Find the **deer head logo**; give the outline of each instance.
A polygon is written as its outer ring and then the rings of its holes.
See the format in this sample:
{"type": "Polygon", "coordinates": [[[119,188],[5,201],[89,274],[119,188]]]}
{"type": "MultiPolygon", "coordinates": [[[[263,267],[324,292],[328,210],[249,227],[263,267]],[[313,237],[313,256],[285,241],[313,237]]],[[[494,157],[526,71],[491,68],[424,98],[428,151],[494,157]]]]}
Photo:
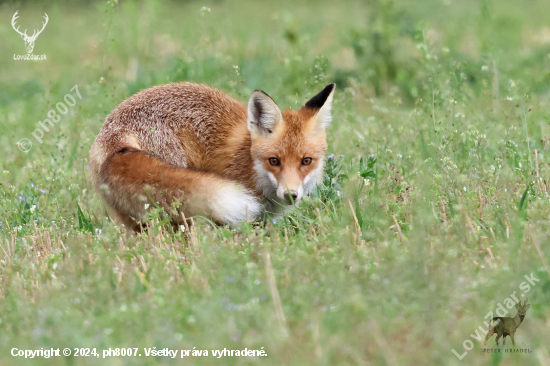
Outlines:
{"type": "Polygon", "coordinates": [[[11,23],[14,30],[21,35],[21,36],[25,42],[25,47],[27,51],[27,53],[32,53],[34,47],[35,41],[40,33],[43,31],[47,24],[49,19],[46,12],[44,17],[45,21],[41,30],[34,30],[34,31],[31,37],[26,34],[27,30],[23,32],[19,31],[19,27],[16,28],[16,20],[19,16],[18,17],[18,12],[17,10],[13,17],[11,23]]]}

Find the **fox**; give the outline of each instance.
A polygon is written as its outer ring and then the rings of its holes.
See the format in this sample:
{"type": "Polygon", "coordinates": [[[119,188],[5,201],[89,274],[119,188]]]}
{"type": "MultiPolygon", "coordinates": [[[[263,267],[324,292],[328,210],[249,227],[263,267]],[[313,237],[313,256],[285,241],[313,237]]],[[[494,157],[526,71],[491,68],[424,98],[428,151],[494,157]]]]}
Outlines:
{"type": "Polygon", "coordinates": [[[246,104],[211,86],[189,82],[178,82],[147,88],[121,102],[106,118],[90,149],[88,163],[91,182],[118,222],[135,231],[140,231],[149,209],[161,204],[173,225],[181,225],[186,217],[203,216],[218,224],[236,225],[244,221],[259,221],[282,214],[296,206],[304,196],[312,193],[323,179],[325,156],[328,147],[326,130],[332,120],[332,103],[336,84],[328,85],[297,110],[287,109],[282,111],[272,98],[264,91],[254,90],[246,104]]]}

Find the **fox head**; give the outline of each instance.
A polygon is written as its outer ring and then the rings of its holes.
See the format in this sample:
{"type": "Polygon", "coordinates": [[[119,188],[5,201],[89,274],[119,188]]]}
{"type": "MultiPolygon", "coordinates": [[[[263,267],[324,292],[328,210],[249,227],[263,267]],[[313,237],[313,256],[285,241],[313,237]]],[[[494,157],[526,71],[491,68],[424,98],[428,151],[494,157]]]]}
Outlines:
{"type": "Polygon", "coordinates": [[[331,123],[331,109],[335,83],[326,87],[318,94],[311,99],[302,107],[296,111],[290,110],[281,111],[275,102],[263,91],[255,90],[252,94],[248,104],[248,129],[251,135],[251,152],[257,176],[258,187],[262,189],[265,197],[286,205],[299,202],[305,194],[310,193],[323,178],[324,158],[327,148],[325,128],[331,123]]]}

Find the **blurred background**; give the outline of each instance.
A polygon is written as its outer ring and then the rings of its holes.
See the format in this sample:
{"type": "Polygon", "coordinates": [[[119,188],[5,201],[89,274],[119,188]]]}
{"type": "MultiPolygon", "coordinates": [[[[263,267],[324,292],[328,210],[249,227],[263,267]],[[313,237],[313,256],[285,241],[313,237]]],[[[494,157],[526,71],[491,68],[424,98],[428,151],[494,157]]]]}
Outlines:
{"type": "MultiPolygon", "coordinates": [[[[0,1],[0,242],[3,249],[0,272],[0,342],[6,365],[24,361],[6,356],[8,347],[93,347],[254,348],[265,346],[270,356],[262,360],[224,359],[229,364],[342,364],[549,365],[550,291],[548,238],[550,210],[548,193],[550,126],[550,2],[546,0],[473,0],[159,1],[0,1]],[[113,222],[90,185],[86,170],[88,151],[107,114],[124,99],[149,86],[187,80],[213,85],[246,103],[252,90],[264,89],[283,108],[297,108],[329,83],[337,82],[333,123],[328,133],[329,151],[338,158],[330,162],[321,201],[305,201],[296,215],[261,234],[250,226],[240,232],[198,225],[200,256],[182,244],[186,239],[157,231],[149,237],[127,238],[113,222]],[[533,352],[528,355],[490,355],[482,353],[480,341],[462,362],[450,351],[465,352],[463,344],[483,321],[483,316],[510,295],[531,272],[541,280],[528,295],[532,305],[515,339],[533,352]],[[259,244],[269,246],[291,338],[275,336],[278,323],[271,304],[259,244]],[[18,10],[20,31],[41,29],[45,12],[50,20],[35,41],[33,55],[47,55],[43,61],[14,60],[27,53],[25,43],[10,23],[18,10]],[[40,125],[46,118],[59,119],[47,132],[40,125]],[[57,106],[72,99],[77,102],[62,114],[57,106]],[[44,135],[37,141],[37,127],[44,135]]],[[[148,359],[149,364],[169,364],[163,359],[148,359]]],[[[57,364],[52,359],[32,361],[38,364],[57,364]]],[[[215,364],[213,357],[195,363],[215,364]]]]}
{"type": "MultiPolygon", "coordinates": [[[[465,83],[480,94],[484,82],[493,84],[493,75],[524,79],[531,93],[548,94],[550,31],[547,20],[549,5],[544,1],[405,1],[375,0],[369,1],[319,2],[255,2],[251,1],[177,2],[149,1],[140,2],[58,1],[2,1],[0,7],[3,21],[0,27],[2,43],[0,104],[4,107],[9,104],[11,113],[24,113],[19,102],[81,82],[94,89],[87,94],[108,90],[126,96],[151,85],[180,80],[191,80],[215,85],[244,99],[252,89],[261,88],[268,90],[285,106],[294,106],[316,90],[311,90],[316,84],[335,81],[341,89],[352,87],[358,100],[395,94],[405,104],[411,106],[420,98],[430,96],[434,80],[429,76],[452,63],[458,65],[456,79],[465,78],[465,83]],[[47,62],[14,62],[13,54],[25,54],[24,43],[10,25],[11,16],[18,10],[21,29],[40,29],[44,12],[49,15],[49,23],[37,39],[34,54],[47,54],[47,62]]],[[[3,109],[3,138],[13,138],[13,120],[7,119],[8,111],[3,109]]],[[[492,86],[498,94],[506,94],[511,85],[505,83],[492,86]]],[[[103,115],[111,110],[112,104],[103,107],[103,115]]]]}
{"type": "MultiPolygon", "coordinates": [[[[2,1],[0,7],[3,21],[0,27],[2,46],[0,78],[0,98],[3,146],[14,145],[7,142],[31,132],[32,122],[21,124],[21,120],[33,120],[33,111],[25,107],[25,102],[46,95],[53,96],[76,84],[88,88],[87,95],[110,94],[115,96],[95,103],[98,122],[123,98],[151,85],[183,80],[204,82],[218,87],[244,99],[256,88],[266,89],[284,107],[295,107],[326,83],[336,82],[342,91],[349,87],[357,107],[363,107],[367,98],[387,98],[389,94],[411,109],[419,99],[431,98],[441,72],[450,72],[448,83],[463,84],[477,97],[495,98],[509,93],[512,86],[502,79],[522,79],[522,92],[547,95],[550,86],[549,64],[550,30],[547,20],[549,4],[544,1],[402,1],[388,0],[329,2],[283,2],[239,1],[235,2],[91,1],[26,1],[22,2],[2,1]],[[44,12],[49,15],[49,24],[37,38],[34,54],[45,54],[48,60],[34,62],[14,61],[13,54],[25,54],[24,42],[11,26],[10,20],[15,11],[19,11],[18,25],[23,29],[40,29],[44,12]],[[483,93],[488,88],[492,94],[483,93]]],[[[67,126],[66,135],[82,142],[90,138],[80,120],[67,126]]],[[[433,103],[444,103],[437,94],[433,103]]]]}

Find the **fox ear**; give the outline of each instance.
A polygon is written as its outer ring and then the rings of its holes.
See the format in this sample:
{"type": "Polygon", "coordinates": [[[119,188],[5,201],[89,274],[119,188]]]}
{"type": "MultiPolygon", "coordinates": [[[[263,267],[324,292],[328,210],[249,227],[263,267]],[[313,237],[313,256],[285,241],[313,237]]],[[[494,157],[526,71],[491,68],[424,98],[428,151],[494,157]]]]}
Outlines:
{"type": "Polygon", "coordinates": [[[315,116],[317,125],[323,129],[326,129],[330,123],[332,119],[332,114],[331,112],[333,96],[335,90],[336,84],[334,83],[327,86],[319,93],[309,100],[305,105],[306,108],[310,108],[318,111],[315,116]]]}
{"type": "Polygon", "coordinates": [[[248,104],[248,129],[251,133],[253,137],[260,135],[269,135],[275,130],[278,124],[282,122],[282,114],[276,103],[264,92],[256,89],[252,94],[248,104]]]}
{"type": "Polygon", "coordinates": [[[525,307],[525,311],[530,308],[530,304],[527,304],[525,307]]]}

